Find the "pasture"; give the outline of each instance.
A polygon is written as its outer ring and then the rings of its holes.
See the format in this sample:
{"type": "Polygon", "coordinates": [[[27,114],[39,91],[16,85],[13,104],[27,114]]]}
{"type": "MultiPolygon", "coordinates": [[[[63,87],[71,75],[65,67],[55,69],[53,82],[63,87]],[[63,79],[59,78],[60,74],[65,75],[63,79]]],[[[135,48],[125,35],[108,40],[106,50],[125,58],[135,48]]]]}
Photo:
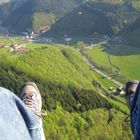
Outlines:
{"type": "Polygon", "coordinates": [[[91,50],[87,50],[86,52],[93,61],[98,64],[105,67],[112,69],[114,69],[115,68],[111,66],[109,62],[108,55],[109,54],[111,59],[111,63],[116,66],[119,67],[120,71],[121,74],[125,76],[127,80],[130,79],[140,79],[140,71],[139,73],[140,67],[140,49],[138,48],[133,47],[124,45],[109,45],[107,46],[111,49],[107,49],[106,46],[100,45],[91,50]]]}

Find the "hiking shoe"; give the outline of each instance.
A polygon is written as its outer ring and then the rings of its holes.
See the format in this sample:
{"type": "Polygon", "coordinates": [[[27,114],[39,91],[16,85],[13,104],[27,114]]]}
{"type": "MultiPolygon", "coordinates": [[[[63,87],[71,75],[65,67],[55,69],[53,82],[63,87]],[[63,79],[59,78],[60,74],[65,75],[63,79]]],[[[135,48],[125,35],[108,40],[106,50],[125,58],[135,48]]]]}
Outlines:
{"type": "Polygon", "coordinates": [[[128,81],[126,84],[125,90],[126,94],[125,93],[126,97],[125,95],[126,99],[126,102],[129,108],[130,110],[132,106],[132,105],[135,95],[136,90],[139,83],[139,81],[137,80],[131,80],[133,81],[128,81]]]}
{"type": "Polygon", "coordinates": [[[39,90],[36,84],[32,82],[26,82],[23,86],[21,90],[20,96],[19,97],[30,110],[36,115],[40,118],[41,116],[42,118],[41,108],[42,110],[42,104],[41,95],[39,90]]]}
{"type": "Polygon", "coordinates": [[[135,93],[136,90],[139,83],[139,81],[137,80],[130,80],[132,81],[128,81],[126,84],[125,90],[126,92],[126,96],[130,96],[131,94],[135,93]]]}

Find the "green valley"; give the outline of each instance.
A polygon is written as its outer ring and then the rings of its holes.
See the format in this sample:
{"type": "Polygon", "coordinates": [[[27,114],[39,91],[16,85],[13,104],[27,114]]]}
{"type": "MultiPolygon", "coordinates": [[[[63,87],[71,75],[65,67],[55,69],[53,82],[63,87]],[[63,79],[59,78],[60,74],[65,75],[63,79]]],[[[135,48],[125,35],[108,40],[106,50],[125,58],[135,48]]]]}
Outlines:
{"type": "MultiPolygon", "coordinates": [[[[130,124],[130,110],[126,102],[125,85],[128,80],[140,80],[140,46],[140,0],[2,0],[0,3],[0,86],[4,87],[8,89],[18,96],[20,93],[21,87],[26,81],[31,81],[36,83],[41,93],[42,99],[42,111],[48,114],[42,117],[45,136],[47,140],[133,140],[133,136],[130,124]]],[[[132,95],[129,101],[136,99],[132,95]]],[[[130,91],[131,95],[136,92],[130,91]]]]}
{"type": "Polygon", "coordinates": [[[100,65],[113,70],[115,68],[111,66],[108,58],[108,54],[109,54],[111,58],[111,62],[116,66],[120,68],[120,73],[125,76],[127,80],[130,79],[138,79],[140,78],[139,71],[139,61],[138,61],[140,56],[139,55],[140,50],[139,48],[135,48],[131,46],[121,45],[109,45],[110,50],[107,49],[106,46],[98,46],[88,51],[87,49],[87,54],[92,58],[94,62],[100,65]]]}
{"type": "MultiPolygon", "coordinates": [[[[104,88],[108,90],[110,86],[117,87],[115,84],[105,79],[102,79],[99,75],[92,71],[83,59],[81,54],[72,48],[67,48],[63,45],[59,46],[51,44],[31,43],[28,43],[26,46],[28,52],[21,54],[10,54],[8,50],[10,49],[9,47],[0,49],[0,84],[14,92],[18,95],[21,85],[26,81],[33,81],[37,83],[41,92],[43,100],[43,109],[47,111],[48,115],[44,117],[43,121],[45,133],[47,139],[89,139],[101,139],[103,138],[111,140],[112,139],[121,138],[122,134],[126,137],[122,140],[131,139],[132,136],[130,128],[129,123],[124,121],[127,113],[128,113],[128,109],[125,105],[114,100],[109,97],[105,96],[102,90],[96,86],[92,81],[101,83],[104,88]],[[115,133],[111,136],[110,136],[109,132],[115,133]],[[105,127],[106,132],[102,133],[102,132],[105,127]],[[74,135],[70,138],[69,138],[72,133],[74,135]],[[114,131],[118,129],[118,132],[114,131]]],[[[116,97],[121,99],[124,97],[116,97]]],[[[17,39],[13,39],[13,43],[14,41],[17,39]]]]}

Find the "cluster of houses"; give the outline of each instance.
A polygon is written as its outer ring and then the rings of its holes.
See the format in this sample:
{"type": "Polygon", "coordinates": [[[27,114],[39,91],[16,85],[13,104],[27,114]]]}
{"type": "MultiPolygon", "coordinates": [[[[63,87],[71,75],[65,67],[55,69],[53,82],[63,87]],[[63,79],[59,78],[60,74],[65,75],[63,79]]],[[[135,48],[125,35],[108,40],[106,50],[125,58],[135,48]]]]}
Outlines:
{"type": "Polygon", "coordinates": [[[28,34],[29,33],[25,33],[26,37],[26,39],[33,39],[35,36],[35,34],[32,30],[32,32],[28,34]]]}
{"type": "Polygon", "coordinates": [[[27,52],[27,50],[25,46],[25,44],[19,44],[21,45],[16,44],[12,44],[10,47],[10,53],[14,53],[19,54],[27,52]]]}
{"type": "MultiPolygon", "coordinates": [[[[118,96],[118,94],[122,96],[126,95],[125,94],[125,90],[123,89],[126,87],[122,86],[119,86],[121,87],[118,87],[114,89],[114,87],[110,87],[108,90],[110,94],[111,93],[115,95],[117,94],[118,96]]],[[[104,90],[105,92],[105,90],[102,86],[101,84],[94,80],[93,81],[93,85],[94,85],[100,89],[104,90]]]]}
{"type": "MultiPolygon", "coordinates": [[[[2,48],[9,48],[9,53],[16,53],[16,54],[21,54],[21,53],[24,53],[27,52],[27,49],[26,46],[25,46],[26,44],[25,43],[24,44],[14,44],[13,41],[10,37],[7,38],[7,40],[10,40],[11,41],[11,45],[5,44],[2,43],[0,44],[0,49],[2,49],[2,48]],[[10,47],[10,48],[9,47],[10,47]]],[[[3,38],[0,39],[3,40],[3,38]]]]}
{"type": "Polygon", "coordinates": [[[27,29],[27,31],[21,33],[24,37],[26,39],[32,39],[36,37],[38,35],[36,34],[35,33],[33,30],[29,29],[27,29]]]}
{"type": "Polygon", "coordinates": [[[122,43],[123,40],[121,36],[114,36],[116,37],[112,37],[112,38],[108,40],[108,43],[112,44],[121,43],[122,43]]]}
{"type": "Polygon", "coordinates": [[[45,38],[41,37],[43,38],[37,37],[31,40],[32,42],[45,43],[51,43],[52,42],[52,38],[47,38],[43,37],[45,38]]]}
{"type": "Polygon", "coordinates": [[[112,91],[113,94],[121,94],[119,95],[124,96],[125,94],[124,87],[119,87],[114,90],[113,91],[113,87],[111,87],[110,86],[109,91],[112,91]]]}

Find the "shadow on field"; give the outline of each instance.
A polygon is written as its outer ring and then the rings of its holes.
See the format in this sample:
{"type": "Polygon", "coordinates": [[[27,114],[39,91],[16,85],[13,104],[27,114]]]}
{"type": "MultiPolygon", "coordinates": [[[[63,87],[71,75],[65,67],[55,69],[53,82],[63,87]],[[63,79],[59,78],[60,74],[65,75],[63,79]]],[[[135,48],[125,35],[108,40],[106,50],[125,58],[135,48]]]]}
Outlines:
{"type": "Polygon", "coordinates": [[[74,84],[70,83],[66,84],[67,83],[61,83],[51,80],[46,79],[44,74],[44,77],[42,77],[37,74],[30,73],[22,71],[22,70],[15,67],[10,63],[5,63],[1,62],[0,73],[0,86],[4,87],[10,90],[17,95],[19,95],[22,85],[27,81],[32,81],[36,83],[41,93],[43,101],[43,108],[51,111],[55,109],[58,102],[59,103],[60,103],[62,107],[66,110],[70,112],[76,111],[78,112],[82,112],[95,108],[108,108],[108,109],[112,108],[112,104],[111,104],[103,97],[96,91],[92,89],[86,89],[80,88],[74,84]]]}
{"type": "Polygon", "coordinates": [[[21,76],[20,82],[16,80],[12,79],[9,79],[7,84],[0,76],[0,85],[9,89],[13,91],[15,94],[19,95],[19,90],[22,85],[24,82],[25,81],[33,81],[36,83],[40,90],[42,96],[43,102],[43,109],[46,109],[50,111],[53,111],[56,107],[58,103],[66,110],[70,112],[82,112],[86,111],[90,109],[101,108],[105,108],[109,109],[113,107],[113,105],[109,103],[106,99],[93,90],[80,89],[72,85],[67,85],[67,86],[63,84],[45,80],[46,81],[37,78],[36,80],[36,77],[29,77],[29,79],[23,79],[21,76]]]}
{"type": "Polygon", "coordinates": [[[124,45],[106,45],[102,46],[99,48],[103,50],[102,51],[111,55],[118,56],[124,56],[135,55],[139,55],[140,53],[140,48],[133,47],[124,45]]]}

